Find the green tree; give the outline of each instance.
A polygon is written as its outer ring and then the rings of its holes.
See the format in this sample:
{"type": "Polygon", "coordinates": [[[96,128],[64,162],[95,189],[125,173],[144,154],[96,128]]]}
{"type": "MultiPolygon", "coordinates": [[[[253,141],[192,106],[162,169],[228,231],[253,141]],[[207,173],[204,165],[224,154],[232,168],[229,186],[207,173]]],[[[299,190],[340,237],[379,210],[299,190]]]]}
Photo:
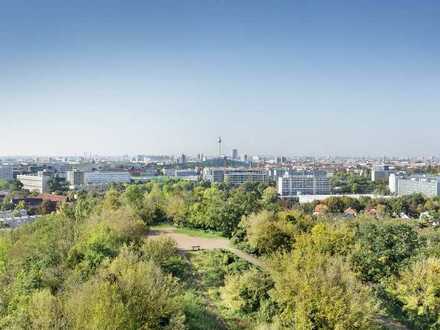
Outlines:
{"type": "Polygon", "coordinates": [[[274,187],[267,187],[263,192],[261,199],[261,203],[262,207],[263,208],[270,211],[278,211],[280,208],[279,200],[278,195],[277,189],[274,187]]]}
{"type": "Polygon", "coordinates": [[[294,228],[292,224],[288,222],[285,218],[281,218],[269,211],[264,210],[257,214],[253,214],[243,220],[245,225],[247,238],[250,245],[253,248],[260,254],[267,254],[282,249],[288,249],[293,245],[294,228]]]}
{"type": "Polygon", "coordinates": [[[48,187],[50,192],[53,193],[61,194],[66,192],[70,189],[69,188],[67,181],[63,178],[62,178],[54,176],[50,178],[48,182],[48,187]]]}
{"type": "Polygon", "coordinates": [[[402,266],[406,265],[410,258],[416,254],[422,243],[417,234],[409,225],[392,223],[380,224],[370,223],[366,223],[359,226],[356,234],[357,242],[351,261],[354,269],[363,280],[373,282],[380,282],[380,280],[393,274],[397,274],[402,266]]]}
{"type": "Polygon", "coordinates": [[[22,200],[15,206],[14,213],[16,216],[20,215],[20,211],[25,210],[26,210],[26,205],[24,201],[25,200],[22,200]]]}
{"type": "Polygon", "coordinates": [[[422,329],[438,329],[440,326],[440,259],[436,257],[420,260],[411,265],[408,269],[402,271],[399,277],[390,285],[389,292],[398,299],[402,305],[404,310],[414,324],[415,328],[422,329]]]}
{"type": "Polygon", "coordinates": [[[160,269],[151,262],[140,261],[137,256],[125,251],[113,261],[107,269],[103,269],[99,274],[84,284],[70,296],[66,303],[66,314],[72,329],[166,329],[173,330],[184,329],[184,316],[181,305],[180,290],[176,281],[173,277],[162,273],[160,269]]]}
{"type": "Polygon", "coordinates": [[[105,210],[116,210],[121,207],[120,194],[116,189],[112,188],[110,188],[106,193],[104,198],[102,202],[102,208],[105,210]]]}
{"type": "Polygon", "coordinates": [[[167,220],[165,209],[166,207],[166,203],[165,196],[158,184],[154,184],[150,192],[145,194],[144,198],[143,207],[143,214],[142,218],[146,224],[150,225],[151,224],[155,224],[163,222],[167,220]]]}
{"type": "Polygon", "coordinates": [[[308,329],[373,329],[377,326],[375,320],[378,314],[378,307],[371,290],[359,281],[346,263],[340,257],[331,257],[325,254],[315,252],[311,249],[304,250],[298,249],[291,253],[281,255],[273,260],[271,270],[272,276],[276,287],[271,294],[273,300],[277,302],[281,311],[279,317],[283,328],[308,329]]]}
{"type": "Polygon", "coordinates": [[[270,321],[276,309],[275,303],[270,300],[270,291],[273,287],[273,282],[269,275],[255,269],[250,270],[240,274],[228,275],[225,280],[225,286],[221,288],[220,292],[223,305],[225,306],[231,311],[240,315],[247,315],[245,316],[260,314],[259,320],[270,321]]]}
{"type": "Polygon", "coordinates": [[[50,290],[46,289],[38,290],[33,293],[30,298],[29,304],[27,308],[27,312],[29,316],[29,325],[31,329],[59,329],[65,327],[65,323],[63,319],[62,312],[62,306],[58,298],[57,298],[51,294],[50,290]]]}

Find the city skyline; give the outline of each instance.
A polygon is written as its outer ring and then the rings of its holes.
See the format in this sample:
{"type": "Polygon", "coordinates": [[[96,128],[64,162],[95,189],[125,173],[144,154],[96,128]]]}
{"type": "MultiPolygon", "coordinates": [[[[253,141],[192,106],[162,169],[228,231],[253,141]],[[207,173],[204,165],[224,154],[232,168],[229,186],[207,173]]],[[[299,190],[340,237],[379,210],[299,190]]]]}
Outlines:
{"type": "Polygon", "coordinates": [[[5,1],[0,12],[0,133],[0,156],[15,155],[81,155],[85,152],[102,155],[203,153],[216,156],[218,135],[224,138],[223,150],[229,155],[233,149],[249,154],[336,156],[438,156],[440,133],[437,127],[440,120],[440,45],[438,41],[440,4],[435,1],[360,2],[340,1],[307,3],[298,1],[261,2],[239,1],[132,2],[128,5],[114,1],[39,2],[5,1]]]}

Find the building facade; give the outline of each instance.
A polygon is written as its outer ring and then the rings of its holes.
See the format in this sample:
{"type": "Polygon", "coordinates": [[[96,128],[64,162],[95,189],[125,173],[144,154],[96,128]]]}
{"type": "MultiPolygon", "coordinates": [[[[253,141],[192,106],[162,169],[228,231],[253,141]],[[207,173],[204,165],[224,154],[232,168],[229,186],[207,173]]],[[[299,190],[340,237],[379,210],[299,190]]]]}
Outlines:
{"type": "Polygon", "coordinates": [[[103,186],[108,185],[114,183],[118,184],[123,183],[130,183],[131,179],[129,172],[122,171],[106,172],[97,171],[93,172],[84,172],[84,184],[87,186],[103,186]]]}
{"type": "Polygon", "coordinates": [[[235,168],[223,168],[219,167],[217,168],[204,168],[202,176],[203,176],[203,180],[208,181],[212,183],[228,183],[232,185],[239,185],[248,182],[254,182],[267,183],[269,180],[269,176],[266,170],[262,169],[235,168]]]}
{"type": "Polygon", "coordinates": [[[420,193],[428,197],[433,197],[440,196],[440,177],[415,176],[411,177],[400,177],[396,175],[392,174],[389,178],[389,184],[390,192],[396,194],[400,196],[408,195],[416,193],[420,193]]]}
{"type": "Polygon", "coordinates": [[[374,165],[371,171],[371,179],[373,182],[380,183],[384,183],[388,182],[390,174],[394,173],[394,169],[392,168],[388,165],[374,165]]]}
{"type": "Polygon", "coordinates": [[[77,170],[67,171],[66,179],[69,184],[70,189],[74,190],[83,187],[85,183],[85,177],[84,172],[77,170]]]}
{"type": "Polygon", "coordinates": [[[203,180],[208,181],[212,183],[220,183],[224,182],[225,170],[224,168],[204,168],[203,171],[202,176],[203,180]]]}
{"type": "Polygon", "coordinates": [[[191,169],[176,169],[174,173],[175,178],[192,179],[198,179],[198,174],[197,170],[191,169]]]}
{"type": "Polygon", "coordinates": [[[49,188],[48,184],[50,177],[47,173],[43,172],[38,172],[38,174],[36,175],[19,175],[17,176],[17,180],[21,182],[23,185],[23,189],[31,191],[35,191],[41,193],[47,193],[49,192],[49,188]]]}
{"type": "Polygon", "coordinates": [[[256,169],[226,169],[224,175],[224,182],[228,183],[232,185],[240,185],[244,183],[250,182],[259,183],[267,183],[269,178],[266,170],[256,169]]]}
{"type": "Polygon", "coordinates": [[[0,165],[0,180],[10,181],[13,180],[13,167],[9,165],[0,165]]]}
{"type": "Polygon", "coordinates": [[[282,198],[286,198],[293,197],[300,195],[326,195],[331,193],[331,187],[329,178],[325,172],[318,172],[313,174],[305,173],[291,174],[287,173],[283,176],[278,178],[277,189],[278,187],[278,193],[282,198]]]}

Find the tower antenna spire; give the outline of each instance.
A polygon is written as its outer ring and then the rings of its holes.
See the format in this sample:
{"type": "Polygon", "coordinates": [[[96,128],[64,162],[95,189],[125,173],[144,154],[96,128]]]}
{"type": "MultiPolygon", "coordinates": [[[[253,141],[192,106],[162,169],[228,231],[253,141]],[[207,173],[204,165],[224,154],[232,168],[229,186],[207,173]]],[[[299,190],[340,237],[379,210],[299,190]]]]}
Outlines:
{"type": "Polygon", "coordinates": [[[219,153],[219,157],[221,157],[222,153],[222,148],[221,143],[222,145],[222,140],[221,136],[219,136],[217,141],[218,143],[219,153]]]}

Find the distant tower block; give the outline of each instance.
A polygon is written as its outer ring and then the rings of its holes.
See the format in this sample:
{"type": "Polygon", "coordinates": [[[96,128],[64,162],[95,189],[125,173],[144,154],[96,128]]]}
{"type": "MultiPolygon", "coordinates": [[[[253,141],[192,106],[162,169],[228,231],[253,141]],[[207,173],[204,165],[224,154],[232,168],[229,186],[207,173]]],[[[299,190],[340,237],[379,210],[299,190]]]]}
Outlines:
{"type": "Polygon", "coordinates": [[[217,141],[218,143],[219,153],[219,157],[221,157],[222,153],[222,148],[221,146],[222,142],[222,138],[220,137],[219,136],[217,141]]]}

